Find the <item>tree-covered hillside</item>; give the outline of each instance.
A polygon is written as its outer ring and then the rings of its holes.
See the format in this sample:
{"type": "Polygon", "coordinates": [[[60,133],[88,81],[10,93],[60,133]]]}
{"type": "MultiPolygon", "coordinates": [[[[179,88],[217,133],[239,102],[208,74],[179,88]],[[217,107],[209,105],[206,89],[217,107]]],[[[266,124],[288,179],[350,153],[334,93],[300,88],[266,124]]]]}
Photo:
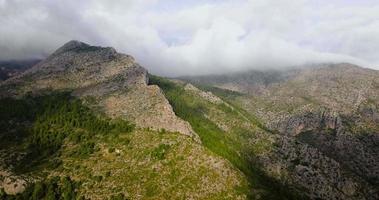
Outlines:
{"type": "Polygon", "coordinates": [[[180,199],[185,198],[208,199],[245,199],[248,189],[243,176],[221,159],[205,149],[191,138],[177,133],[170,133],[165,130],[157,131],[136,128],[130,122],[120,119],[111,119],[99,114],[95,114],[88,106],[93,99],[89,98],[81,100],[73,96],[68,92],[54,92],[39,96],[28,95],[18,99],[8,98],[0,100],[1,107],[0,112],[2,128],[0,133],[1,141],[0,147],[1,167],[11,172],[11,176],[2,176],[2,181],[10,177],[16,179],[14,184],[22,184],[26,189],[17,196],[6,194],[2,188],[1,199],[71,199],[75,198],[102,199],[121,199],[143,197],[147,199],[180,199]],[[26,182],[16,180],[23,177],[27,177],[26,182]]]}

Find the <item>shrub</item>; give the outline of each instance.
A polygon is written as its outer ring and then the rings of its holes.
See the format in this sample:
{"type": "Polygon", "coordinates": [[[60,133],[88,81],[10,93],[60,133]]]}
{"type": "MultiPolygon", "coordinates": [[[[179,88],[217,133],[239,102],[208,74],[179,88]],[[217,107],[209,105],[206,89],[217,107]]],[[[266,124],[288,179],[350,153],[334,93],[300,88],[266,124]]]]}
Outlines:
{"type": "Polygon", "coordinates": [[[93,176],[93,179],[97,182],[101,182],[103,178],[103,176],[93,176]]]}
{"type": "Polygon", "coordinates": [[[82,157],[86,157],[90,155],[96,151],[95,147],[95,143],[92,141],[87,141],[89,142],[82,143],[78,148],[73,151],[72,155],[75,156],[82,157]]]}
{"type": "Polygon", "coordinates": [[[167,152],[170,147],[170,145],[166,144],[160,144],[159,146],[152,151],[151,156],[156,159],[161,160],[165,159],[165,156],[167,152]]]}

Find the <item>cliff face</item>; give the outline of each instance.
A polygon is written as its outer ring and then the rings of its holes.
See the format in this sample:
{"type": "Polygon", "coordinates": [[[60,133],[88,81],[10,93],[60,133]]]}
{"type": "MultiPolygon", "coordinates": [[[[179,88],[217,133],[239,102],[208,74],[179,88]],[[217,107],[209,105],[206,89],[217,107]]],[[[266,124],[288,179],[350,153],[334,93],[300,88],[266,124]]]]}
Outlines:
{"type": "Polygon", "coordinates": [[[3,91],[2,95],[18,96],[28,93],[37,94],[42,93],[47,90],[72,90],[74,95],[84,99],[94,99],[96,103],[91,106],[112,118],[125,118],[132,121],[139,127],[150,128],[156,130],[164,129],[173,132],[178,132],[193,137],[198,140],[198,138],[188,123],[176,117],[170,105],[158,87],[154,86],[148,86],[147,70],[140,66],[131,56],[118,53],[112,47],[99,47],[93,46],[77,41],[70,41],[54,52],[52,55],[24,73],[18,76],[11,78],[0,85],[3,91]]]}

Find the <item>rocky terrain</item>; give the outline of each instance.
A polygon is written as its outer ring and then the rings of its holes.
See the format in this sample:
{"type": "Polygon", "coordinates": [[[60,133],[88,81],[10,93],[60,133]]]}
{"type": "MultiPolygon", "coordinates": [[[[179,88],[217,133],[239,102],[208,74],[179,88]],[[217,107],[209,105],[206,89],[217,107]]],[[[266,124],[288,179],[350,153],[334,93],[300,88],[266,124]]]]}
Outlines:
{"type": "Polygon", "coordinates": [[[287,183],[300,186],[311,199],[378,199],[379,156],[378,98],[379,90],[378,86],[379,72],[349,64],[326,64],[299,69],[293,69],[286,71],[253,72],[223,76],[195,77],[188,77],[180,78],[198,85],[207,85],[206,89],[217,92],[221,88],[230,91],[238,91],[236,95],[228,95],[220,93],[228,101],[255,116],[269,129],[277,133],[275,137],[275,147],[271,153],[272,157],[260,159],[264,164],[269,173],[287,183]],[[254,77],[254,82],[249,78],[254,77]]]}
{"type": "Polygon", "coordinates": [[[81,98],[90,98],[95,99],[96,105],[91,105],[100,110],[108,116],[113,118],[122,117],[132,120],[138,127],[151,128],[157,130],[164,129],[174,132],[176,131],[196,138],[196,134],[192,131],[190,126],[185,122],[176,117],[169,104],[165,99],[164,96],[156,86],[148,86],[147,70],[137,64],[131,56],[117,53],[116,50],[110,47],[105,48],[92,46],[78,41],[70,41],[60,48],[47,58],[22,74],[12,78],[0,85],[3,90],[2,96],[14,96],[23,95],[27,93],[39,93],[48,90],[73,90],[73,94],[81,98]]]}

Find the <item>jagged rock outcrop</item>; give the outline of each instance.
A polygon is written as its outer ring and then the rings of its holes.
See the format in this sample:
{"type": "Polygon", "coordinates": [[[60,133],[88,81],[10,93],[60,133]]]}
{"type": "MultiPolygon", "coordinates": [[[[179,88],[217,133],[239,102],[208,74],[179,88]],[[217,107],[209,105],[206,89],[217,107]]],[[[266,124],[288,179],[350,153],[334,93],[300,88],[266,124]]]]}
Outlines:
{"type": "Polygon", "coordinates": [[[91,106],[102,111],[110,117],[115,118],[119,117],[128,119],[135,123],[138,127],[149,128],[159,130],[163,129],[174,132],[178,132],[193,137],[198,141],[198,137],[189,124],[176,116],[171,107],[158,87],[147,85],[148,81],[148,74],[147,70],[140,66],[131,56],[119,53],[114,48],[93,46],[77,41],[70,41],[54,52],[52,55],[24,73],[1,83],[0,88],[5,92],[0,95],[5,96],[9,95],[14,96],[23,95],[27,93],[34,93],[38,94],[47,90],[72,90],[74,95],[85,99],[91,98],[95,100],[91,106]]]}

